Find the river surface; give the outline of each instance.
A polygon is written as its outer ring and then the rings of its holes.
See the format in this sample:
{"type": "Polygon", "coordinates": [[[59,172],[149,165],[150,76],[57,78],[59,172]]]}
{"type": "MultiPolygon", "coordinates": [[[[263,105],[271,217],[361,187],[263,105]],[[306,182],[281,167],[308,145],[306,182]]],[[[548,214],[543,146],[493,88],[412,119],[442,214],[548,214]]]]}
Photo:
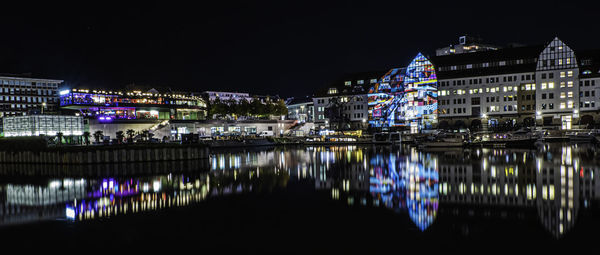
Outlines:
{"type": "Polygon", "coordinates": [[[598,146],[591,144],[569,144],[553,143],[534,149],[496,149],[488,148],[422,150],[412,147],[362,146],[291,147],[281,148],[213,151],[209,161],[200,161],[74,166],[0,165],[0,239],[3,247],[17,246],[31,248],[33,244],[60,249],[71,247],[129,248],[134,250],[141,248],[175,247],[179,250],[196,250],[217,249],[222,252],[261,253],[356,253],[369,254],[376,251],[393,251],[398,254],[407,249],[426,251],[555,250],[575,251],[593,246],[600,228],[598,146]]]}

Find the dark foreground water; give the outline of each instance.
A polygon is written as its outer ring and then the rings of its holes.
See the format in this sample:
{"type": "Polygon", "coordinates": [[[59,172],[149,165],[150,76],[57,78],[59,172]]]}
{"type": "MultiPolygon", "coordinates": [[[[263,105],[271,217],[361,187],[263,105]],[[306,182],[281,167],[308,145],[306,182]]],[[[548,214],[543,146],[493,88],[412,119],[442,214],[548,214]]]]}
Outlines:
{"type": "Polygon", "coordinates": [[[300,147],[253,150],[216,151],[210,160],[160,163],[78,166],[0,165],[0,248],[18,247],[24,250],[35,248],[51,249],[71,253],[95,251],[113,252],[125,249],[132,251],[166,249],[173,253],[188,251],[203,253],[210,249],[220,253],[330,253],[334,254],[353,253],[371,254],[380,251],[389,251],[400,254],[408,251],[427,252],[449,251],[453,252],[528,251],[534,252],[563,250],[569,252],[596,248],[600,225],[598,169],[598,147],[588,144],[549,144],[536,150],[512,149],[442,149],[435,151],[423,151],[410,147],[358,146],[332,147],[300,147]]]}

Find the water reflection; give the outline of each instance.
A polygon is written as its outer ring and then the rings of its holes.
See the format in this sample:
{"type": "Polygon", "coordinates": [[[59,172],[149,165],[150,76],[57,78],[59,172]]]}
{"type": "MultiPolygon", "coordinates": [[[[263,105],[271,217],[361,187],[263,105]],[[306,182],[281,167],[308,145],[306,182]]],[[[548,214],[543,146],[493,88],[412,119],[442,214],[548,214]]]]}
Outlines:
{"type": "Polygon", "coordinates": [[[549,233],[558,238],[570,231],[574,227],[580,207],[586,208],[596,200],[596,192],[599,188],[594,179],[598,172],[595,147],[576,145],[547,145],[538,150],[484,149],[421,151],[411,147],[396,148],[347,146],[343,147],[320,147],[215,153],[206,164],[194,163],[187,167],[178,162],[146,167],[153,170],[153,175],[144,174],[136,167],[117,165],[97,166],[101,170],[66,170],[58,169],[53,172],[69,177],[56,178],[52,175],[41,179],[30,177],[38,165],[17,173],[6,166],[0,167],[0,173],[11,178],[0,186],[0,224],[4,225],[48,219],[65,218],[76,221],[135,214],[140,212],[187,206],[211,198],[251,192],[270,192],[276,189],[285,189],[290,182],[314,183],[314,189],[325,193],[334,200],[339,200],[351,206],[385,207],[398,213],[400,217],[409,217],[420,231],[424,231],[434,224],[439,213],[463,211],[474,217],[504,217],[508,214],[535,210],[539,220],[549,233]],[[118,174],[120,168],[129,169],[127,174],[118,174]]]}

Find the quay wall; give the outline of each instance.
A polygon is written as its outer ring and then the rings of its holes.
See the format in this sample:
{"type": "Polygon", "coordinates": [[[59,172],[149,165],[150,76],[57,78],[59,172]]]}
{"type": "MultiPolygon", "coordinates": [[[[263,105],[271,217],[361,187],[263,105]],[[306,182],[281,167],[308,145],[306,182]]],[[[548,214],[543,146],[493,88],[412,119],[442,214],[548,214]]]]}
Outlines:
{"type": "Polygon", "coordinates": [[[189,145],[173,145],[171,146],[81,146],[66,148],[57,147],[38,150],[20,150],[0,149],[0,164],[7,163],[40,164],[94,164],[117,163],[149,162],[162,161],[195,160],[209,159],[209,149],[207,146],[189,145]]]}

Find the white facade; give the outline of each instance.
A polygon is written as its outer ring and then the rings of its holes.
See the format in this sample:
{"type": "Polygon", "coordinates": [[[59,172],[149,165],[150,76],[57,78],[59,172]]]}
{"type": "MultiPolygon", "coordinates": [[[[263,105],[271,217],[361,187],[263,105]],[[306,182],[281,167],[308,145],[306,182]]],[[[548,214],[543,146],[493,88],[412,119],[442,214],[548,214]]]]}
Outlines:
{"type": "Polygon", "coordinates": [[[3,132],[5,137],[26,136],[35,136],[44,135],[53,136],[60,132],[65,136],[69,136],[73,135],[78,136],[82,135],[84,127],[83,118],[79,116],[51,115],[31,115],[27,116],[23,116],[3,117],[3,132]]]}
{"type": "Polygon", "coordinates": [[[538,59],[536,71],[536,118],[544,124],[549,124],[560,121],[562,129],[571,129],[576,120],[579,119],[579,70],[574,51],[557,38],[553,38],[555,39],[543,50],[538,59]]]}
{"type": "Polygon", "coordinates": [[[243,100],[252,101],[252,98],[249,93],[231,92],[208,91],[207,91],[203,92],[207,97],[210,102],[215,101],[217,98],[221,101],[226,101],[233,100],[238,101],[243,100]]]}
{"type": "Polygon", "coordinates": [[[368,94],[358,94],[356,95],[343,95],[324,97],[317,97],[313,98],[314,108],[314,118],[315,126],[320,129],[329,129],[332,125],[331,120],[327,116],[326,112],[328,108],[336,106],[336,102],[340,108],[342,117],[349,120],[352,128],[363,128],[367,126],[368,114],[368,94]]]}
{"type": "Polygon", "coordinates": [[[58,87],[63,81],[59,80],[43,79],[19,77],[0,76],[0,117],[9,116],[19,116],[27,114],[28,111],[34,109],[40,112],[56,112],[59,100],[58,87]]]}
{"type": "Polygon", "coordinates": [[[518,113],[517,94],[522,85],[530,84],[525,88],[535,89],[534,72],[523,72],[511,74],[461,78],[453,79],[439,79],[439,117],[471,117],[492,118],[498,115],[515,115],[518,113]]]}

